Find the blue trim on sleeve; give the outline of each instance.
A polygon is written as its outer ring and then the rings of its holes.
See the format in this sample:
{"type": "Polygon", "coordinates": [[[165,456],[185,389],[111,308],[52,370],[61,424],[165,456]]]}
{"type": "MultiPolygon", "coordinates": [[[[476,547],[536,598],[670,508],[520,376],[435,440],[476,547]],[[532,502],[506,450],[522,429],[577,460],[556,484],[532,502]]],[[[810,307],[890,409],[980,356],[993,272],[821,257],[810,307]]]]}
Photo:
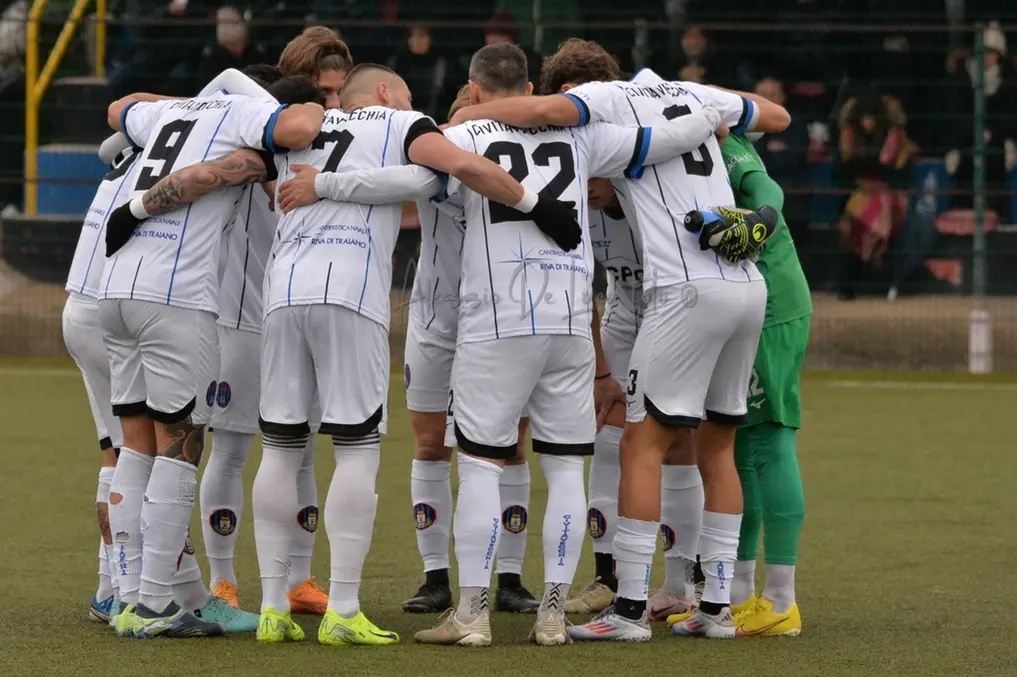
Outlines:
{"type": "Polygon", "coordinates": [[[732,131],[734,134],[742,134],[746,132],[748,126],[751,122],[755,113],[755,104],[751,99],[743,98],[744,106],[743,116],[739,123],[732,131]]]}
{"type": "Polygon", "coordinates": [[[286,107],[285,105],[280,105],[271,115],[265,126],[265,130],[263,136],[263,144],[266,150],[274,154],[278,152],[277,148],[273,141],[274,130],[280,114],[286,107]]]}
{"type": "Polygon", "coordinates": [[[575,95],[565,92],[567,93],[561,94],[574,103],[579,111],[580,118],[578,126],[584,126],[590,122],[590,111],[585,101],[575,95]]]}
{"type": "Polygon", "coordinates": [[[128,111],[139,102],[137,101],[132,101],[122,108],[120,115],[120,125],[121,131],[125,136],[130,145],[134,147],[138,147],[138,144],[133,141],[127,129],[126,120],[128,111]]]}
{"type": "Polygon", "coordinates": [[[627,178],[636,179],[641,178],[645,170],[644,164],[648,153],[652,132],[652,128],[648,127],[642,127],[637,136],[637,140],[636,151],[629,165],[624,174],[627,178]]]}

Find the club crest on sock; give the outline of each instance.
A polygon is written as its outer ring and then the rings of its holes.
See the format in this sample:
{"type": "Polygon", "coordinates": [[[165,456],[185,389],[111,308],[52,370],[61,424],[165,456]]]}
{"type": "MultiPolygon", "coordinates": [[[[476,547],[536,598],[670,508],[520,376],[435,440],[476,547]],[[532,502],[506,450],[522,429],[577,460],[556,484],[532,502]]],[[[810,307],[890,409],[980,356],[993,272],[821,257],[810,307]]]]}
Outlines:
{"type": "Polygon", "coordinates": [[[417,530],[423,530],[428,528],[433,525],[437,517],[437,512],[431,505],[424,503],[418,503],[414,505],[414,517],[417,530]]]}
{"type": "Polygon", "coordinates": [[[209,523],[211,528],[217,533],[222,536],[230,536],[234,531],[237,524],[237,518],[235,512],[227,508],[214,510],[209,517],[209,523]]]}
{"type": "Polygon", "coordinates": [[[217,382],[213,380],[210,383],[206,391],[206,405],[211,408],[215,403],[218,386],[217,382]]]}
{"type": "Polygon", "coordinates": [[[603,513],[599,510],[595,508],[590,508],[588,512],[588,528],[589,536],[593,539],[598,539],[604,536],[606,532],[606,519],[603,513]]]}
{"type": "Polygon", "coordinates": [[[312,533],[316,531],[318,524],[319,512],[318,507],[313,505],[304,507],[298,512],[297,519],[298,524],[306,531],[312,533]]]}
{"type": "Polygon", "coordinates": [[[676,537],[674,530],[665,524],[660,524],[660,532],[663,542],[663,549],[665,552],[670,550],[674,546],[676,537]]]}
{"type": "Polygon", "coordinates": [[[516,504],[505,509],[502,514],[502,524],[504,529],[511,533],[516,534],[522,533],[526,529],[528,517],[527,510],[522,506],[516,504]]]}
{"type": "Polygon", "coordinates": [[[218,386],[216,398],[216,404],[221,408],[226,408],[229,404],[231,400],[231,387],[227,381],[218,382],[218,386]]]}

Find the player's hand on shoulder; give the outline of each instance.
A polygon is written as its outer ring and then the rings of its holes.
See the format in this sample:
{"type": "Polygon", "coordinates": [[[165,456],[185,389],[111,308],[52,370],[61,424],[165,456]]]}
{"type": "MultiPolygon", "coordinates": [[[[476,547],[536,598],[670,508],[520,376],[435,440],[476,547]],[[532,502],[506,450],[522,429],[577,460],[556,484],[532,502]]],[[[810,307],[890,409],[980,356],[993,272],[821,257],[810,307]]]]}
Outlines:
{"type": "Polygon", "coordinates": [[[130,239],[137,227],[142,221],[131,212],[129,201],[114,210],[110,215],[107,221],[105,237],[105,254],[107,258],[118,252],[130,239]]]}
{"type": "Polygon", "coordinates": [[[538,194],[538,201],[529,215],[538,228],[554,241],[563,251],[571,251],[577,248],[582,241],[582,229],[575,216],[575,203],[560,201],[542,194],[538,194]]]}
{"type": "Polygon", "coordinates": [[[764,206],[755,211],[729,207],[724,207],[688,212],[683,223],[689,232],[698,234],[700,247],[703,252],[711,248],[731,263],[747,259],[755,260],[769,238],[776,230],[779,214],[775,209],[769,206],[764,206]]]}
{"type": "Polygon", "coordinates": [[[320,171],[308,165],[293,165],[291,169],[295,172],[294,176],[282,184],[279,188],[278,205],[282,212],[286,214],[301,206],[312,204],[320,199],[315,188],[315,179],[320,171]]]}

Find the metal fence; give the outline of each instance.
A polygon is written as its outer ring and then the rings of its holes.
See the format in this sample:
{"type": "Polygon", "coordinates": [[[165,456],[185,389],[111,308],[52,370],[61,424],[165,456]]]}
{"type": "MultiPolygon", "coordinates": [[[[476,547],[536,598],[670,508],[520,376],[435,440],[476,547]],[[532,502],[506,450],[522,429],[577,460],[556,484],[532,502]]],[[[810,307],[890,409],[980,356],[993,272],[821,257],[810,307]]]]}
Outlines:
{"type": "MultiPolygon", "coordinates": [[[[416,101],[441,118],[465,75],[469,56],[494,29],[510,33],[536,58],[551,51],[561,38],[573,35],[597,39],[617,55],[627,71],[648,66],[673,79],[703,78],[711,83],[781,97],[796,121],[787,134],[759,141],[765,162],[788,196],[785,212],[814,294],[815,311],[809,361],[811,368],[952,371],[968,370],[973,342],[978,363],[989,349],[992,370],[1017,372],[1017,180],[1017,117],[1017,63],[1005,49],[1006,25],[926,23],[786,22],[766,20],[690,22],[635,9],[623,19],[607,10],[576,23],[563,5],[534,3],[526,17],[494,26],[483,16],[453,18],[436,10],[414,20],[354,17],[329,20],[326,2],[315,19],[339,29],[359,61],[389,62],[407,75],[416,101]],[[856,112],[871,100],[871,90],[916,150],[890,181],[890,195],[900,201],[887,252],[865,263],[846,245],[839,226],[847,199],[859,186],[844,153],[844,129],[861,123],[856,112]]],[[[48,7],[38,0],[28,9],[27,72],[5,66],[0,45],[0,291],[0,356],[63,355],[59,317],[65,297],[62,284],[85,209],[103,168],[93,154],[103,135],[108,100],[133,89],[185,95],[198,89],[208,68],[222,64],[214,19],[143,17],[129,7],[118,8],[102,22],[87,14],[87,1],[48,7]]],[[[275,60],[283,45],[307,24],[306,11],[297,18],[279,6],[247,9],[245,60],[275,60]]],[[[400,354],[418,235],[408,213],[395,261],[393,319],[394,355],[400,354]]]]}

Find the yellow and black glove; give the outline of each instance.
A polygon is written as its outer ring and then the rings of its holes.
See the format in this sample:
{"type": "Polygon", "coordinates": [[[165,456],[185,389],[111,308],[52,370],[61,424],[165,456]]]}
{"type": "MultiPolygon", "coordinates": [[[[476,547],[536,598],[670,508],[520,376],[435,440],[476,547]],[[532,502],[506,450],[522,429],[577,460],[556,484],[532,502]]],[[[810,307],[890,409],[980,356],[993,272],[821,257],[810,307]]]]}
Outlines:
{"type": "Polygon", "coordinates": [[[779,214],[773,207],[763,206],[757,212],[733,207],[723,207],[689,212],[685,217],[684,224],[688,231],[698,235],[701,250],[713,250],[725,258],[728,263],[734,263],[747,259],[755,261],[766,242],[776,230],[779,214]]]}

